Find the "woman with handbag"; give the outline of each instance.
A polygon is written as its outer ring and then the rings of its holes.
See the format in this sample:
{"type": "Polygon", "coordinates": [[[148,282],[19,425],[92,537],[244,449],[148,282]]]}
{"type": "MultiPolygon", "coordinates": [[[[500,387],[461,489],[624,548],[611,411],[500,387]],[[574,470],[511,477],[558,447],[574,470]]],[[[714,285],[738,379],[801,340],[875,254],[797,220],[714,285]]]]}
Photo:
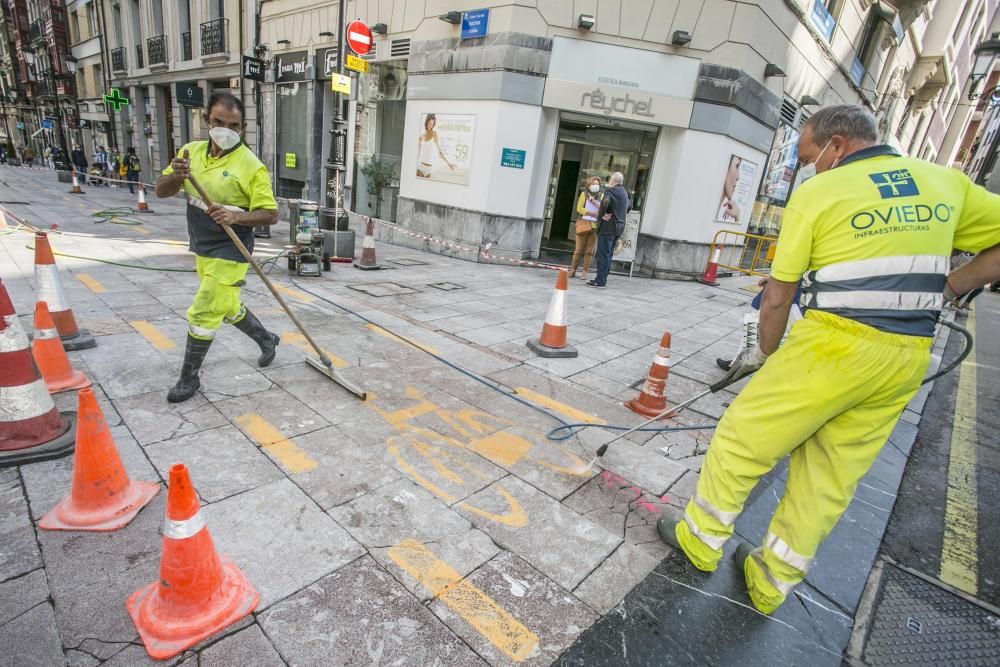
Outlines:
{"type": "Polygon", "coordinates": [[[575,229],[576,237],[576,244],[572,260],[570,277],[574,279],[582,257],[583,263],[583,272],[579,279],[586,280],[596,244],[597,215],[600,205],[599,193],[601,188],[601,179],[595,176],[588,179],[587,189],[580,193],[577,205],[578,216],[575,229]]]}

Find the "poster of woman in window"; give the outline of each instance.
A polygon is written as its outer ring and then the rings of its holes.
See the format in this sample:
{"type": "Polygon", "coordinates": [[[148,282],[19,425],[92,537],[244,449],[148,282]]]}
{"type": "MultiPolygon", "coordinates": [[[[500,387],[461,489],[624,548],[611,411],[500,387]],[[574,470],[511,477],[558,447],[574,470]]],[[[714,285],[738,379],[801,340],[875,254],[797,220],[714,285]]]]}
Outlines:
{"type": "Polygon", "coordinates": [[[428,113],[421,115],[421,129],[418,141],[416,176],[421,179],[468,185],[475,128],[475,115],[452,115],[428,113]]]}
{"type": "Polygon", "coordinates": [[[740,224],[746,220],[751,211],[751,194],[754,184],[757,168],[757,164],[748,161],[735,155],[731,155],[723,184],[719,205],[715,221],[733,224],[740,224]]]}

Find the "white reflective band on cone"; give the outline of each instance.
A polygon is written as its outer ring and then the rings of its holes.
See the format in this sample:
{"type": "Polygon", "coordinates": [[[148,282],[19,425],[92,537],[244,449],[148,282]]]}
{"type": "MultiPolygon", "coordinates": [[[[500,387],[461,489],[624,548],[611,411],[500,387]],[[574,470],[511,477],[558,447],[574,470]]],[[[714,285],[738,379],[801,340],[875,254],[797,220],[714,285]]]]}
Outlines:
{"type": "Polygon", "coordinates": [[[28,384],[12,387],[0,387],[0,423],[21,421],[37,417],[47,413],[55,407],[44,382],[40,380],[36,380],[28,384]]]}
{"type": "Polygon", "coordinates": [[[214,339],[216,334],[216,330],[197,326],[189,324],[189,330],[191,334],[197,337],[214,339]]]}
{"type": "Polygon", "coordinates": [[[58,338],[59,336],[57,329],[51,328],[53,329],[36,329],[33,337],[37,340],[45,340],[49,339],[58,338]]]}
{"type": "Polygon", "coordinates": [[[192,537],[205,527],[206,524],[200,509],[195,515],[188,519],[184,520],[174,520],[166,518],[163,525],[163,533],[164,537],[178,540],[192,537]]]}
{"type": "Polygon", "coordinates": [[[545,322],[550,325],[555,326],[565,326],[566,322],[566,294],[564,290],[557,289],[554,293],[546,316],[545,322]]]}
{"type": "Polygon", "coordinates": [[[785,542],[780,538],[772,533],[768,532],[763,542],[762,547],[768,549],[779,559],[785,563],[799,570],[805,574],[808,570],[811,563],[811,558],[805,556],[795,551],[785,542]]]}
{"type": "Polygon", "coordinates": [[[29,345],[28,339],[16,321],[16,316],[9,316],[5,318],[6,326],[0,333],[0,353],[11,352],[15,352],[28,349],[29,345]],[[15,322],[11,322],[11,318],[15,318],[15,322]]]}
{"type": "Polygon", "coordinates": [[[949,257],[930,255],[886,257],[839,263],[823,267],[815,272],[815,282],[836,282],[886,276],[914,274],[947,274],[949,266],[949,257]]]}
{"type": "Polygon", "coordinates": [[[721,550],[728,538],[729,537],[718,537],[707,535],[700,530],[694,520],[686,510],[684,514],[684,519],[690,530],[696,537],[712,549],[721,550]]]}
{"type": "Polygon", "coordinates": [[[821,292],[813,295],[813,302],[818,309],[849,309],[894,310],[904,311],[911,310],[941,310],[944,305],[943,293],[880,291],[845,291],[843,292],[821,292]]]}
{"type": "Polygon", "coordinates": [[[363,240],[363,248],[374,248],[375,244],[374,237],[369,235],[366,235],[363,240]]]}
{"type": "Polygon", "coordinates": [[[729,526],[733,525],[739,516],[740,512],[728,512],[717,508],[703,498],[696,494],[692,499],[694,505],[717,520],[724,525],[729,526]]]}
{"type": "Polygon", "coordinates": [[[797,584],[780,580],[772,574],[762,560],[759,549],[753,551],[750,555],[761,569],[769,583],[777,589],[781,594],[785,596],[789,595],[797,584]]]}
{"type": "Polygon", "coordinates": [[[69,310],[68,301],[55,264],[35,264],[35,275],[37,287],[38,300],[46,302],[50,313],[60,312],[69,310]]]}
{"type": "Polygon", "coordinates": [[[653,362],[655,365],[662,366],[669,366],[669,350],[661,348],[659,352],[655,356],[653,362]]]}

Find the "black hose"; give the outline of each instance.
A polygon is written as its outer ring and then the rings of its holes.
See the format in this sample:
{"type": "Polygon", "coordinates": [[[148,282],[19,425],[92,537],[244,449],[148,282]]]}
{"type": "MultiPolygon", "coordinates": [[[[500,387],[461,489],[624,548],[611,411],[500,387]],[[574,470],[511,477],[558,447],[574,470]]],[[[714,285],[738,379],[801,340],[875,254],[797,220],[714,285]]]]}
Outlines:
{"type": "Polygon", "coordinates": [[[934,374],[926,378],[921,382],[921,386],[933,381],[952,371],[960,365],[969,355],[973,351],[974,341],[970,332],[963,327],[952,322],[942,320],[941,324],[962,335],[965,340],[964,346],[962,351],[956,359],[950,364],[941,368],[934,374]]]}

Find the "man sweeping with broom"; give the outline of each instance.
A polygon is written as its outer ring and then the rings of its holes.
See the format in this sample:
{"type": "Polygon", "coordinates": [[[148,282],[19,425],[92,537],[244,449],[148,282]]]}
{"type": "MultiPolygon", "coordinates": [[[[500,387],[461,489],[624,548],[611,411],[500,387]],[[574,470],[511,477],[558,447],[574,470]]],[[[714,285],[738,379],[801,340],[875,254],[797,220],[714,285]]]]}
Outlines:
{"type": "Polygon", "coordinates": [[[243,103],[236,97],[226,92],[216,92],[210,97],[204,117],[209,127],[210,140],[192,142],[184,146],[156,182],[155,191],[159,198],[173,196],[183,188],[187,196],[187,219],[190,250],[196,254],[196,270],[201,281],[193,302],[187,311],[189,326],[185,355],[179,380],[167,395],[168,402],[177,403],[191,398],[200,387],[199,370],[222,322],[233,324],[257,343],[262,351],[257,364],[263,368],[274,360],[279,337],[268,331],[240,300],[240,287],[244,285],[248,263],[222,227],[228,224],[251,253],[254,242],[253,228],[277,223],[277,207],[266,168],[243,142],[241,136],[245,128],[243,103]],[[207,205],[187,178],[193,174],[214,204],[207,205]]]}

